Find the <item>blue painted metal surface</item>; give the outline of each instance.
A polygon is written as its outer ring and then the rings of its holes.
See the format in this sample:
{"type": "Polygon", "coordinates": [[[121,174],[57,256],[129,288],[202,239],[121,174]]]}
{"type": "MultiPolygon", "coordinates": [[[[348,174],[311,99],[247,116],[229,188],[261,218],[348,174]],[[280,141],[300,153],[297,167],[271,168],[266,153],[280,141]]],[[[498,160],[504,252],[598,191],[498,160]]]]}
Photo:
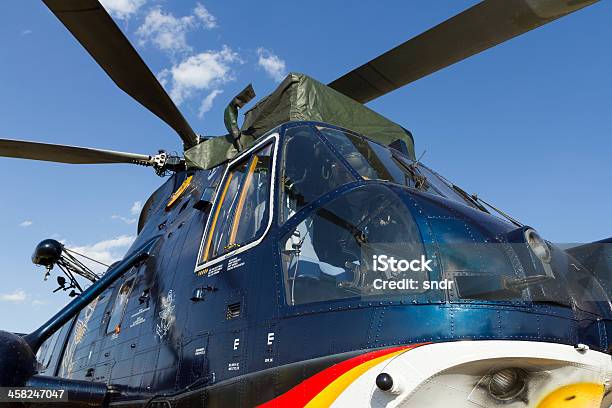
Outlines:
{"type": "MultiPolygon", "coordinates": [[[[603,301],[598,312],[582,310],[573,303],[569,306],[523,301],[463,300],[442,290],[406,297],[396,295],[380,298],[360,297],[289,306],[285,297],[280,242],[302,221],[327,204],[353,191],[375,185],[382,186],[401,200],[417,225],[426,249],[436,260],[431,278],[442,278],[444,273],[440,251],[447,237],[510,243],[518,233],[515,225],[455,201],[386,182],[364,180],[352,169],[356,181],[327,193],[303,208],[283,225],[279,225],[277,210],[272,215],[272,226],[261,243],[239,255],[242,267],[228,268],[228,259],[222,261],[220,274],[200,276],[194,272],[200,244],[211,207],[198,205],[203,193],[210,199],[210,186],[217,181],[222,171],[215,169],[211,171],[190,171],[173,175],[149,200],[142,218],[142,228],[132,248],[140,247],[160,235],[153,258],[108,288],[82,311],[74,324],[58,315],[50,321],[49,328],[65,324],[50,364],[40,370],[40,374],[126,386],[135,395],[170,394],[201,386],[214,386],[250,376],[255,387],[262,373],[276,373],[271,381],[274,386],[261,392],[261,399],[270,398],[291,384],[281,373],[294,373],[295,364],[305,367],[315,361],[344,353],[398,344],[485,339],[529,340],[573,345],[583,343],[596,350],[608,352],[612,315],[609,304],[603,301]],[[120,287],[131,279],[133,283],[118,333],[107,333],[108,319],[120,287]],[[166,209],[166,201],[187,176],[194,176],[190,188],[172,208],[166,209]],[[194,288],[205,288],[203,301],[191,302],[194,288]],[[241,308],[237,317],[228,318],[231,307],[241,308]]],[[[299,126],[335,126],[308,122],[295,122],[280,126],[281,144],[285,130],[299,126]]],[[[278,194],[274,194],[274,208],[279,209],[278,194]]],[[[330,143],[323,141],[333,152],[338,153],[330,143]]]]}

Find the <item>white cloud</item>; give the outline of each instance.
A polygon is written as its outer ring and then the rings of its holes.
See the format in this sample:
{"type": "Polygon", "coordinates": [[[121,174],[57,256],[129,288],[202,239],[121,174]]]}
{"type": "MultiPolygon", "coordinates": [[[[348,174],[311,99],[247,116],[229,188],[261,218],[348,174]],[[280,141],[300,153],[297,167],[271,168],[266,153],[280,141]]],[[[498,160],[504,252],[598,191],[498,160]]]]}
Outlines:
{"type": "Polygon", "coordinates": [[[117,215],[112,215],[110,219],[119,220],[123,222],[126,224],[131,225],[135,223],[136,223],[137,220],[134,218],[128,218],[123,216],[117,215]]]}
{"type": "Polygon", "coordinates": [[[188,45],[186,37],[187,32],[198,27],[202,26],[208,29],[216,28],[216,18],[199,2],[194,10],[194,14],[182,17],[175,17],[171,12],[165,12],[159,7],[155,7],[148,12],[143,23],[136,32],[139,38],[140,45],[144,45],[150,42],[163,51],[168,52],[173,55],[177,53],[185,53],[191,51],[192,47],[188,45]]]}
{"type": "Polygon", "coordinates": [[[100,0],[100,2],[107,11],[114,17],[121,19],[127,19],[136,12],[145,4],[147,0],[100,0]]]}
{"type": "MultiPolygon", "coordinates": [[[[111,219],[123,221],[126,224],[131,225],[137,222],[137,217],[127,217],[120,215],[115,214],[111,216],[111,219]]],[[[143,207],[142,201],[135,201],[130,209],[130,214],[133,216],[138,216],[143,207]]]]}
{"type": "Polygon", "coordinates": [[[286,73],[286,65],[285,61],[280,58],[267,49],[261,47],[257,49],[258,59],[258,65],[263,68],[266,73],[273,79],[276,81],[281,81],[285,77],[286,73]]]}
{"type": "Polygon", "coordinates": [[[31,34],[32,34],[33,31],[30,29],[25,29],[21,31],[21,36],[25,36],[31,34]]]}
{"type": "Polygon", "coordinates": [[[34,223],[30,220],[25,220],[19,224],[19,226],[25,228],[29,227],[34,223]]]}
{"type": "Polygon", "coordinates": [[[186,32],[195,25],[195,17],[189,16],[178,18],[170,13],[166,13],[158,7],[149,11],[145,18],[144,23],[140,26],[136,32],[140,40],[141,45],[151,42],[161,50],[173,53],[180,52],[186,52],[192,49],[186,42],[186,32]]]}
{"type": "Polygon", "coordinates": [[[214,89],[204,98],[201,104],[200,108],[198,112],[198,117],[202,118],[205,113],[209,111],[212,107],[214,102],[214,100],[219,94],[223,93],[223,91],[218,89],[214,89]]]}
{"type": "Polygon", "coordinates": [[[139,215],[143,207],[143,205],[142,201],[135,201],[132,206],[130,210],[130,213],[133,215],[139,215]]]}
{"type": "MultiPolygon", "coordinates": [[[[80,246],[74,246],[66,243],[67,248],[75,252],[86,256],[108,265],[109,265],[121,259],[127,250],[135,240],[135,236],[122,235],[111,239],[103,240],[93,244],[80,246]]],[[[104,272],[106,268],[96,263],[85,260],[81,260],[96,273],[104,272]]]]}
{"type": "Polygon", "coordinates": [[[187,58],[169,69],[164,70],[158,75],[163,85],[169,85],[170,89],[170,95],[176,104],[180,104],[186,99],[192,96],[195,91],[215,89],[224,84],[235,79],[232,70],[232,65],[237,64],[242,62],[237,53],[233,52],[229,47],[225,46],[219,51],[214,51],[210,50],[187,58]]]}
{"type": "Polygon", "coordinates": [[[198,2],[194,11],[195,16],[199,18],[203,24],[205,28],[210,29],[216,28],[217,26],[216,18],[207,10],[205,6],[198,2]]]}
{"type": "Polygon", "coordinates": [[[8,293],[0,294],[0,301],[11,302],[21,302],[25,301],[27,297],[26,293],[22,290],[21,289],[17,289],[11,293],[8,293]]]}

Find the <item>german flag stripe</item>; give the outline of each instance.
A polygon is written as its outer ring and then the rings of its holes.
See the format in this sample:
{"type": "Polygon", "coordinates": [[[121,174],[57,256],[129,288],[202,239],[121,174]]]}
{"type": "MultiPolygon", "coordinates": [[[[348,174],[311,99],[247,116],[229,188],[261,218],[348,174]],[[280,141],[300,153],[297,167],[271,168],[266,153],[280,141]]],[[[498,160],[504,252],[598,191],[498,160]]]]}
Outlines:
{"type": "Polygon", "coordinates": [[[306,407],[310,408],[329,407],[348,386],[369,369],[380,363],[406,351],[417,347],[422,344],[394,347],[365,353],[334,365],[303,381],[287,392],[259,406],[263,408],[290,407],[306,407]]]}

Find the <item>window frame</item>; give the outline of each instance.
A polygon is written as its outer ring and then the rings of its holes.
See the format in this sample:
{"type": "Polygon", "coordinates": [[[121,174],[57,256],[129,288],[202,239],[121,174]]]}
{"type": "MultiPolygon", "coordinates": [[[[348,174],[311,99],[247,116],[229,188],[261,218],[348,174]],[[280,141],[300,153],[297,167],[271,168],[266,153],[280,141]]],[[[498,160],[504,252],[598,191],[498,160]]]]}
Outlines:
{"type": "MultiPolygon", "coordinates": [[[[235,210],[233,216],[229,238],[228,245],[236,245],[236,240],[241,224],[240,220],[243,213],[251,185],[253,184],[255,172],[259,161],[260,161],[260,156],[256,153],[249,158],[248,163],[246,176],[241,185],[235,210]]],[[[271,180],[271,173],[274,169],[270,169],[270,182],[271,180]]],[[[272,154],[272,147],[270,144],[270,154],[272,154]]],[[[266,150],[267,146],[264,146],[262,150],[266,150]]],[[[270,160],[270,167],[272,166],[272,162],[270,160]]]]}
{"type": "MultiPolygon", "coordinates": [[[[260,142],[259,142],[237,156],[225,167],[223,175],[216,189],[213,201],[214,204],[210,211],[201,241],[194,272],[198,272],[228,259],[252,248],[261,243],[268,233],[272,225],[275,206],[274,195],[276,191],[277,161],[280,136],[277,131],[263,138],[260,142]],[[273,144],[272,149],[272,155],[271,178],[270,182],[268,220],[264,231],[261,236],[249,242],[245,246],[240,246],[224,254],[215,257],[201,263],[202,255],[206,245],[214,219],[214,214],[219,207],[219,200],[228,181],[228,177],[233,169],[247,158],[248,163],[252,160],[249,156],[258,150],[265,147],[271,140],[273,144]]],[[[239,188],[239,195],[243,189],[239,188]]]]}
{"type": "Polygon", "coordinates": [[[109,302],[108,317],[104,330],[104,336],[106,336],[120,333],[122,330],[122,326],[125,316],[127,309],[128,304],[131,298],[132,293],[137,283],[137,274],[132,274],[125,279],[118,287],[116,294],[111,302],[109,302]],[[118,324],[110,330],[110,324],[112,319],[116,304],[119,299],[120,294],[123,287],[130,282],[131,281],[130,287],[127,293],[125,304],[121,305],[121,310],[118,315],[119,316],[118,324]],[[118,326],[119,328],[119,332],[115,331],[118,326]]]}
{"type": "Polygon", "coordinates": [[[42,344],[47,346],[45,348],[41,347],[42,352],[40,356],[36,353],[36,358],[37,362],[41,365],[41,370],[46,370],[49,366],[53,357],[53,353],[58,343],[60,337],[62,333],[62,328],[60,328],[50,337],[42,344]]]}
{"type": "MultiPolygon", "coordinates": [[[[285,177],[287,153],[285,149],[287,141],[287,132],[291,130],[306,127],[311,129],[315,138],[316,138],[323,144],[333,160],[343,168],[351,179],[342,184],[339,184],[332,189],[316,197],[310,202],[307,203],[302,207],[286,218],[284,212],[286,209],[284,206],[284,187],[280,185],[277,195],[278,205],[279,208],[277,222],[278,227],[283,228],[295,215],[300,213],[331,192],[358,181],[364,180],[346,161],[344,157],[337,150],[329,140],[324,135],[320,130],[321,125],[316,122],[297,122],[294,126],[287,127],[283,135],[283,139],[279,149],[281,152],[281,160],[278,172],[280,179],[285,177]]],[[[338,130],[330,126],[329,129],[338,130]]],[[[279,185],[283,183],[281,179],[279,185]]]]}
{"type": "MultiPolygon", "coordinates": [[[[283,262],[281,259],[281,288],[278,302],[287,315],[292,315],[306,311],[326,310],[332,305],[365,304],[382,301],[387,302],[397,302],[407,300],[422,299],[426,298],[435,299],[434,304],[445,297],[444,290],[437,289],[417,292],[406,295],[399,292],[386,298],[379,294],[371,296],[361,294],[349,297],[327,299],[301,303],[291,304],[290,299],[287,295],[287,286],[288,280],[284,268],[283,262]]],[[[320,200],[315,207],[303,212],[298,212],[299,216],[291,218],[279,232],[279,248],[281,252],[285,242],[289,239],[291,232],[295,230],[309,219],[316,217],[319,210],[327,208],[339,198],[356,192],[361,189],[369,189],[373,186],[385,188],[388,194],[392,194],[399,203],[405,204],[392,188],[388,186],[389,182],[382,180],[360,180],[355,182],[342,186],[331,192],[324,200],[320,200]]],[[[423,244],[422,251],[429,259],[432,254],[427,248],[427,244],[422,239],[423,235],[414,213],[406,207],[407,213],[414,224],[417,233],[423,244]]],[[[438,270],[434,268],[434,272],[426,272],[426,280],[430,280],[435,277],[438,270]]]]}

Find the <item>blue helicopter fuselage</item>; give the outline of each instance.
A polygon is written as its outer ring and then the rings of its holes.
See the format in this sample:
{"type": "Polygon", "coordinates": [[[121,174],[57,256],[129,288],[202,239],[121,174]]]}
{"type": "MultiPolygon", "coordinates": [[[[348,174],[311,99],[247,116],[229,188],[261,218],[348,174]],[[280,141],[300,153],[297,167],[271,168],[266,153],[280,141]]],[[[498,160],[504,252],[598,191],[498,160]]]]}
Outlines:
{"type": "MultiPolygon", "coordinates": [[[[211,406],[254,405],[271,400],[320,370],[365,350],[404,345],[469,340],[506,340],[556,343],[570,345],[582,344],[608,354],[612,323],[610,304],[595,280],[570,259],[565,252],[551,245],[551,271],[546,271],[524,241],[525,228],[483,211],[476,202],[452,192],[452,185],[427,168],[402,157],[400,153],[362,138],[349,153],[345,141],[361,137],[328,124],[294,121],[273,130],[226,165],[209,170],[194,169],[174,174],[148,199],[140,219],[134,249],[156,235],[162,236],[151,259],[128,273],[52,337],[40,351],[41,374],[124,386],[123,399],[140,401],[154,394],[172,395],[205,386],[211,406]],[[368,260],[387,251],[394,255],[422,253],[431,261],[431,271],[415,275],[417,283],[451,281],[456,287],[435,286],[430,290],[388,291],[375,289],[368,260]],[[557,283],[527,284],[513,291],[510,284],[546,274],[557,283]],[[303,137],[317,138],[314,152],[288,141],[303,137]],[[398,231],[406,236],[406,244],[389,246],[398,240],[380,238],[398,231]],[[475,290],[464,278],[486,276],[485,282],[475,290]],[[258,196],[251,207],[240,191],[258,196]],[[578,293],[581,289],[593,295],[589,302],[578,293]],[[258,168],[262,169],[249,185],[244,184],[258,168]],[[308,177],[320,177],[323,181],[304,184],[308,177]],[[366,170],[355,150],[371,165],[366,170]],[[255,219],[251,227],[235,224],[255,219]],[[501,281],[501,293],[491,289],[501,281]],[[572,264],[576,277],[568,276],[572,264]],[[379,176],[385,168],[389,177],[379,176]],[[232,178],[242,182],[232,186],[232,178]]],[[[400,277],[380,274],[381,281],[400,277]]]]}

